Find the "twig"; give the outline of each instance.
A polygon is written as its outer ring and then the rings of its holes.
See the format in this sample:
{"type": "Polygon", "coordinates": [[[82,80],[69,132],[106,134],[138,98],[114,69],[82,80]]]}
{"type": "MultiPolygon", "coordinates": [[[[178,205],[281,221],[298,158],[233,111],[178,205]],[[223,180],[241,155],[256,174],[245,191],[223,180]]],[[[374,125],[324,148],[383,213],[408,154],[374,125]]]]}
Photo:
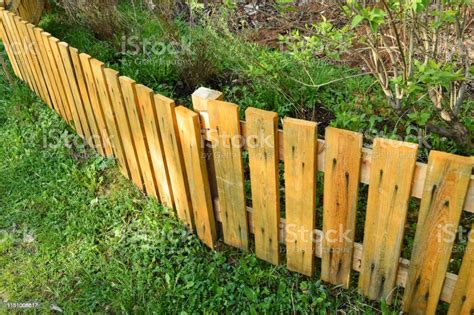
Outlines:
{"type": "Polygon", "coordinates": [[[362,73],[358,74],[341,78],[333,80],[320,84],[308,84],[292,77],[289,77],[290,79],[307,87],[310,87],[317,88],[332,84],[337,82],[352,78],[368,75],[373,75],[370,73],[362,73]]]}

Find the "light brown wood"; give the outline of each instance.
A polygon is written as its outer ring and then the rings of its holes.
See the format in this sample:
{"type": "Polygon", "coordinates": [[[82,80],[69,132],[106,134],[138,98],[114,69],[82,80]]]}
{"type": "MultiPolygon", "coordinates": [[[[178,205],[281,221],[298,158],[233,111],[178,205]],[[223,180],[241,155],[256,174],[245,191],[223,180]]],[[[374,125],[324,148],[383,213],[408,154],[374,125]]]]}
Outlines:
{"type": "Polygon", "coordinates": [[[42,29],[36,27],[33,30],[33,36],[35,36],[39,54],[40,62],[45,79],[45,83],[48,89],[50,95],[51,101],[51,107],[55,110],[58,106],[58,96],[57,89],[53,77],[46,50],[44,46],[42,35],[42,29]]]}
{"type": "Polygon", "coordinates": [[[245,138],[248,147],[252,197],[252,204],[254,209],[255,247],[257,257],[267,261],[275,265],[279,265],[279,244],[280,206],[280,197],[279,193],[280,187],[279,172],[278,143],[278,115],[273,112],[260,110],[253,108],[247,108],[246,113],[248,132],[246,139],[245,138]]]}
{"type": "Polygon", "coordinates": [[[474,309],[474,225],[473,225],[470,232],[467,236],[468,240],[467,248],[465,250],[461,268],[457,282],[453,293],[453,297],[450,305],[448,315],[456,315],[460,314],[465,315],[469,315],[473,313],[474,309]]]}
{"type": "Polygon", "coordinates": [[[138,84],[136,88],[141,117],[149,150],[150,159],[153,167],[155,184],[158,190],[160,202],[166,207],[172,209],[173,207],[173,196],[166,162],[158,120],[156,113],[153,90],[150,89],[142,85],[138,84]]]}
{"type": "Polygon", "coordinates": [[[34,49],[33,49],[26,26],[26,22],[21,20],[18,16],[14,16],[14,21],[17,27],[17,29],[21,37],[23,48],[25,53],[25,57],[28,63],[31,70],[33,77],[34,84],[36,88],[35,93],[44,101],[46,100],[44,93],[43,85],[41,84],[40,75],[38,72],[37,65],[35,61],[34,49]]]}
{"type": "Polygon", "coordinates": [[[10,35],[8,31],[7,33],[6,25],[6,21],[4,21],[4,17],[5,11],[4,9],[0,7],[0,38],[4,43],[5,49],[9,59],[12,65],[12,67],[16,76],[22,80],[23,80],[23,77],[22,70],[20,67],[18,59],[17,61],[17,56],[13,53],[12,48],[11,33],[10,35]]]}
{"type": "Polygon", "coordinates": [[[52,103],[48,88],[46,84],[46,72],[43,72],[42,62],[41,61],[39,47],[34,34],[34,26],[25,22],[22,22],[24,31],[28,44],[28,48],[34,68],[36,72],[38,80],[38,85],[40,89],[41,94],[40,95],[43,101],[52,109],[52,103]]]}
{"type": "Polygon", "coordinates": [[[65,88],[67,88],[67,93],[69,100],[70,108],[74,123],[75,128],[77,132],[83,139],[85,135],[79,113],[81,108],[83,107],[81,98],[80,97],[79,90],[71,60],[69,49],[69,45],[61,41],[58,45],[59,53],[60,53],[63,70],[62,78],[64,83],[65,88]]]}
{"type": "Polygon", "coordinates": [[[104,64],[96,59],[92,58],[90,61],[91,68],[97,89],[100,102],[101,103],[108,132],[114,153],[114,155],[117,159],[120,170],[125,177],[130,178],[127,162],[124,152],[121,135],[119,129],[118,129],[114,111],[112,107],[112,102],[105,79],[104,70],[104,64]]]}
{"type": "Polygon", "coordinates": [[[217,232],[209,183],[206,161],[203,155],[203,144],[201,140],[201,135],[199,117],[196,113],[182,106],[176,108],[177,120],[180,138],[189,186],[196,231],[200,239],[210,248],[214,248],[217,240],[217,232]]]}
{"type": "Polygon", "coordinates": [[[417,314],[435,314],[442,288],[457,230],[461,216],[464,199],[468,188],[469,180],[472,170],[472,162],[470,158],[458,156],[442,152],[430,151],[428,166],[429,171],[427,175],[423,196],[421,203],[412,254],[407,285],[404,295],[403,309],[407,312],[417,314]]]}
{"type": "Polygon", "coordinates": [[[97,141],[97,145],[101,146],[101,142],[100,139],[97,125],[90,100],[88,91],[80,59],[78,50],[70,46],[70,53],[72,64],[74,68],[76,78],[83,107],[79,109],[79,115],[81,118],[83,129],[85,135],[85,139],[91,148],[95,148],[97,141]]]}
{"type": "Polygon", "coordinates": [[[316,195],[317,151],[317,124],[312,122],[289,118],[285,118],[283,122],[284,138],[284,160],[285,182],[286,222],[286,232],[287,266],[289,270],[298,272],[308,276],[312,276],[314,272],[314,232],[316,228],[316,195]]]}
{"type": "MultiPolygon", "coordinates": [[[[422,195],[422,191],[426,176],[427,165],[424,163],[417,162],[411,190],[411,196],[421,199],[422,195]]],[[[372,150],[368,148],[362,148],[362,157],[360,181],[365,184],[369,184],[370,174],[370,169],[372,157],[372,150]]],[[[215,135],[210,129],[208,113],[204,111],[200,112],[202,129],[205,131],[204,138],[208,141],[214,141],[215,135]]],[[[471,175],[469,190],[467,194],[464,209],[466,212],[474,213],[474,175],[471,175]]],[[[318,171],[324,172],[325,164],[325,160],[324,158],[326,145],[324,140],[320,139],[318,141],[318,171]]],[[[283,160],[284,156],[284,151],[281,139],[283,138],[283,131],[279,130],[280,145],[279,152],[280,160],[283,160]]],[[[246,137],[247,131],[246,122],[241,120],[241,128],[242,136],[246,137]]],[[[245,145],[243,149],[247,149],[245,145]]]]}
{"type": "Polygon", "coordinates": [[[50,41],[51,35],[48,33],[43,32],[42,35],[43,42],[53,78],[53,81],[56,86],[58,105],[55,109],[58,113],[66,122],[68,121],[65,108],[67,99],[57,65],[55,57],[52,50],[50,41]]]}
{"type": "Polygon", "coordinates": [[[113,152],[112,147],[105,120],[104,115],[100,101],[95,81],[90,64],[91,56],[81,53],[79,56],[81,63],[85,80],[87,87],[92,108],[95,118],[98,130],[97,138],[100,138],[100,146],[98,141],[95,142],[96,148],[101,155],[106,156],[112,156],[113,152]]]}
{"type": "MultiPolygon", "coordinates": [[[[210,100],[224,100],[223,94],[221,92],[201,87],[192,94],[193,109],[200,115],[201,129],[201,134],[203,138],[205,138],[209,129],[203,126],[209,126],[208,105],[207,105],[210,100]]],[[[214,156],[212,148],[213,147],[205,142],[204,145],[204,154],[206,158],[206,162],[209,176],[211,194],[213,198],[217,198],[218,194],[217,189],[217,183],[215,171],[215,165],[213,157],[214,156]]]]}
{"type": "Polygon", "coordinates": [[[193,220],[192,205],[189,193],[185,168],[179,136],[175,112],[175,102],[170,99],[156,93],[155,100],[156,112],[163,142],[163,146],[173,194],[175,209],[178,217],[191,229],[193,228],[193,220]]]}
{"type": "Polygon", "coordinates": [[[140,190],[144,190],[143,181],[141,176],[137,154],[134,146],[134,142],[128,119],[128,114],[125,107],[121,86],[119,80],[118,72],[112,69],[106,68],[105,67],[104,72],[109,93],[111,100],[112,109],[115,114],[115,116],[117,123],[117,127],[121,137],[123,148],[131,178],[134,183],[140,190]]]}
{"type": "Polygon", "coordinates": [[[376,138],[374,142],[368,198],[364,234],[364,248],[361,271],[359,281],[359,292],[374,300],[385,299],[389,304],[392,299],[395,286],[403,237],[412,182],[415,167],[418,145],[392,140],[376,138]]]}
{"type": "Polygon", "coordinates": [[[244,175],[242,157],[242,140],[240,131],[239,114],[239,109],[237,105],[221,101],[211,100],[208,103],[210,125],[218,140],[213,146],[213,150],[219,198],[219,206],[222,212],[222,226],[224,242],[230,245],[244,250],[248,250],[248,226],[246,212],[246,205],[244,185],[244,175]]]}
{"type": "Polygon", "coordinates": [[[352,264],[353,247],[357,212],[360,168],[362,150],[362,134],[329,127],[325,131],[326,144],[325,157],[326,161],[324,175],[324,193],[323,220],[322,265],[321,276],[322,280],[337,285],[341,285],[345,288],[349,288],[350,275],[352,264]]]}
{"type": "Polygon", "coordinates": [[[12,44],[12,50],[17,57],[21,64],[24,71],[24,78],[30,89],[36,92],[36,87],[33,82],[33,77],[31,71],[30,65],[27,61],[26,57],[26,53],[24,51],[24,46],[20,35],[17,29],[17,26],[14,19],[14,14],[5,10],[4,16],[4,20],[9,31],[12,36],[11,40],[12,44]]]}
{"type": "Polygon", "coordinates": [[[61,84],[63,93],[63,108],[64,114],[66,118],[66,122],[74,127],[75,122],[73,117],[72,110],[73,106],[74,106],[71,92],[65,71],[62,61],[61,55],[59,51],[59,39],[52,37],[49,38],[51,53],[52,51],[54,61],[56,66],[58,77],[57,77],[59,81],[58,84],[61,84]]]}
{"type": "Polygon", "coordinates": [[[141,116],[135,87],[136,82],[127,77],[121,76],[119,79],[121,86],[124,102],[131,130],[140,170],[146,191],[150,195],[156,198],[158,194],[154,179],[154,171],[149,156],[149,151],[141,120],[141,116]]]}

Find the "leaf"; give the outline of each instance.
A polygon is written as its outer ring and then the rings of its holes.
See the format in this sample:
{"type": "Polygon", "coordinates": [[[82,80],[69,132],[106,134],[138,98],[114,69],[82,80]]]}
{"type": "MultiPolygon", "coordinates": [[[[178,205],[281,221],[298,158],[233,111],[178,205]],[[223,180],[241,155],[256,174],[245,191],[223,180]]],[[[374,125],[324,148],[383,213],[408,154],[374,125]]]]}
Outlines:
{"type": "Polygon", "coordinates": [[[365,18],[360,15],[355,15],[353,19],[351,24],[351,28],[355,28],[358,24],[360,24],[361,20],[362,22],[363,20],[365,18]]]}

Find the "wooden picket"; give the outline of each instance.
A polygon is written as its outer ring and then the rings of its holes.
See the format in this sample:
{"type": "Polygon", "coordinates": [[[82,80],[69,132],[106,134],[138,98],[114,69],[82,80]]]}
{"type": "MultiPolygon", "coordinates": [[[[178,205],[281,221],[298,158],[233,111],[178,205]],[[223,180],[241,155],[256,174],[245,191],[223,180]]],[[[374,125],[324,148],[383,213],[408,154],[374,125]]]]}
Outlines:
{"type": "Polygon", "coordinates": [[[94,77],[91,67],[90,62],[92,57],[86,54],[82,53],[79,56],[85,80],[92,109],[94,115],[98,130],[95,138],[99,140],[96,143],[96,148],[101,155],[107,156],[111,156],[113,153],[107,128],[102,107],[100,101],[94,77]]]}
{"type": "Polygon", "coordinates": [[[349,287],[350,275],[352,264],[353,248],[358,200],[359,180],[359,175],[362,151],[362,134],[328,127],[325,132],[326,144],[326,158],[324,182],[323,245],[322,253],[321,276],[322,280],[338,285],[343,285],[345,289],[349,287]]]}
{"type": "Polygon", "coordinates": [[[289,270],[296,271],[309,276],[313,275],[315,267],[314,260],[314,253],[315,249],[314,244],[314,233],[316,226],[316,207],[317,141],[317,124],[312,122],[288,118],[285,118],[283,124],[284,140],[285,186],[286,212],[286,228],[287,264],[289,270]]]}
{"type": "Polygon", "coordinates": [[[180,105],[176,110],[179,133],[188,180],[196,230],[198,236],[209,248],[214,248],[217,238],[217,232],[210,189],[206,162],[203,153],[203,142],[201,144],[199,115],[194,112],[180,105]]]}
{"type": "Polygon", "coordinates": [[[364,247],[362,266],[359,282],[360,292],[372,299],[382,299],[391,300],[394,287],[395,287],[402,242],[403,238],[413,174],[416,162],[417,150],[417,145],[386,139],[375,139],[372,161],[364,236],[364,242],[370,242],[370,246],[364,247]],[[400,169],[405,170],[400,173],[400,169]]]}
{"type": "Polygon", "coordinates": [[[191,229],[193,225],[192,210],[192,204],[190,198],[184,163],[179,137],[179,133],[176,119],[175,106],[174,101],[162,95],[156,94],[155,96],[156,112],[160,130],[162,136],[163,148],[166,157],[166,162],[171,184],[173,191],[173,195],[174,203],[178,218],[180,218],[191,229]]]}
{"type": "Polygon", "coordinates": [[[158,200],[166,207],[176,209],[177,216],[209,247],[215,248],[220,231],[226,244],[246,250],[251,247],[250,234],[254,235],[256,256],[275,265],[286,262],[288,269],[310,276],[315,273],[315,257],[321,258],[321,279],[327,282],[349,288],[351,271],[359,272],[359,291],[370,299],[386,299],[389,303],[397,286],[405,288],[403,307],[406,312],[435,314],[439,300],[450,303],[449,314],[470,314],[474,306],[473,274],[474,246],[470,237],[459,276],[447,271],[454,240],[450,237],[439,240],[436,236],[457,229],[463,209],[474,214],[474,193],[473,158],[431,151],[428,164],[416,162],[417,144],[375,138],[373,149],[362,148],[362,134],[329,127],[325,132],[325,140],[317,139],[317,123],[289,118],[283,119],[283,130],[278,130],[278,118],[276,113],[250,108],[245,111],[247,121],[240,121],[238,105],[224,102],[222,92],[201,88],[192,95],[194,111],[181,106],[176,107],[173,100],[162,96],[109,68],[99,61],[62,42],[0,7],[0,34],[15,75],[23,81],[83,137],[84,141],[103,155],[116,158],[123,174],[134,182],[136,186],[158,200]],[[422,199],[411,260],[400,258],[410,197],[422,199]],[[359,183],[369,184],[363,244],[354,242],[359,183]],[[251,207],[247,204],[244,181],[246,175],[242,154],[248,150],[251,191],[251,207]],[[323,202],[316,199],[317,171],[324,173],[323,202]],[[285,216],[280,217],[280,189],[285,191],[285,216]],[[323,218],[316,218],[316,202],[323,204],[323,218]],[[284,162],[284,188],[280,188],[280,162],[284,162]],[[322,220],[323,231],[316,229],[316,219],[322,220]],[[280,255],[280,249],[286,248],[286,258],[280,255]]]}
{"type": "Polygon", "coordinates": [[[254,213],[253,219],[255,242],[255,249],[257,257],[272,263],[278,266],[280,253],[279,246],[280,206],[280,196],[279,192],[280,188],[279,172],[278,141],[278,117],[276,113],[252,108],[246,109],[246,116],[248,127],[248,135],[246,139],[249,153],[249,161],[251,182],[252,202],[254,213]]]}
{"type": "Polygon", "coordinates": [[[249,232],[246,211],[246,205],[244,185],[244,178],[242,156],[242,144],[243,140],[241,137],[238,105],[215,100],[208,103],[209,118],[211,125],[211,129],[216,133],[217,141],[213,146],[216,176],[219,199],[219,208],[221,212],[221,216],[224,242],[235,247],[248,250],[248,238],[249,232]]]}
{"type": "Polygon", "coordinates": [[[114,70],[108,68],[104,70],[106,81],[111,98],[112,110],[114,111],[117,122],[117,129],[120,134],[127,163],[131,179],[140,190],[144,189],[143,181],[141,175],[137,155],[133,141],[132,131],[131,131],[126,110],[118,73],[114,70]]]}
{"type": "Polygon", "coordinates": [[[115,156],[117,159],[121,172],[127,177],[129,177],[129,171],[123,147],[122,140],[116,121],[111,99],[109,93],[105,78],[104,69],[105,68],[104,64],[96,59],[91,59],[90,61],[91,67],[97,88],[99,99],[102,105],[104,116],[115,156]]]}
{"type": "Polygon", "coordinates": [[[138,84],[136,88],[141,117],[146,138],[149,150],[149,155],[154,171],[154,176],[155,184],[157,188],[160,201],[163,205],[169,208],[173,208],[173,199],[170,181],[167,169],[166,162],[161,135],[159,129],[154,100],[154,94],[152,90],[142,85],[138,84]]]}
{"type": "Polygon", "coordinates": [[[83,107],[81,108],[79,112],[83,126],[83,130],[86,142],[88,143],[90,147],[95,148],[100,145],[100,139],[97,139],[96,135],[98,135],[98,129],[97,125],[90,100],[89,94],[85,80],[85,78],[80,59],[78,50],[74,48],[70,47],[70,53],[71,59],[74,69],[78,85],[80,95],[83,107]]]}
{"type": "Polygon", "coordinates": [[[135,85],[136,85],[135,81],[123,76],[119,78],[121,85],[125,107],[131,130],[137,156],[140,170],[146,191],[149,194],[156,197],[157,193],[153,176],[154,172],[149,158],[148,149],[139,111],[138,103],[135,85]]]}
{"type": "Polygon", "coordinates": [[[429,156],[428,167],[430,171],[426,179],[423,197],[421,203],[413,249],[408,281],[404,296],[404,310],[408,312],[420,312],[428,314],[435,314],[444,279],[444,275],[447,270],[454,241],[451,233],[455,233],[459,223],[472,169],[472,162],[470,158],[458,156],[442,152],[431,151],[429,156]]]}

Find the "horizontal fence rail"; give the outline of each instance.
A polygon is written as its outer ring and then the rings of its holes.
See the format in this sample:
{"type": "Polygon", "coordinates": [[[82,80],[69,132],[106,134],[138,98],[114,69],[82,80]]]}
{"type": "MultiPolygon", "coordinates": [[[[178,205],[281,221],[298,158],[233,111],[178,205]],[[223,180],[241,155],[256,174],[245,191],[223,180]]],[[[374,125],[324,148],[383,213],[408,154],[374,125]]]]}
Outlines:
{"type": "Polygon", "coordinates": [[[176,212],[176,216],[208,246],[214,248],[220,235],[226,244],[245,250],[254,245],[257,257],[275,265],[286,262],[288,269],[310,276],[315,274],[315,258],[321,258],[321,277],[325,282],[349,288],[352,271],[359,272],[359,292],[371,299],[384,299],[390,303],[396,286],[404,287],[403,307],[406,312],[434,314],[440,300],[450,303],[449,313],[470,313],[474,307],[474,293],[472,282],[474,253],[473,236],[469,239],[459,275],[447,272],[454,243],[453,237],[439,237],[458,228],[463,210],[474,214],[474,192],[473,159],[432,150],[427,164],[416,162],[418,148],[416,144],[378,138],[374,140],[373,149],[363,148],[363,138],[360,133],[328,127],[325,140],[317,139],[317,123],[284,117],[282,130],[278,130],[278,117],[276,113],[248,107],[245,113],[246,121],[240,121],[238,106],[224,101],[223,93],[205,88],[198,89],[192,96],[194,110],[188,109],[107,67],[101,62],[61,41],[10,12],[0,8],[0,34],[15,75],[29,86],[50,108],[54,110],[99,154],[116,159],[120,171],[140,189],[176,212]],[[400,258],[410,198],[421,199],[417,226],[411,260],[400,258]],[[356,226],[360,183],[368,185],[368,192],[365,226],[356,226]],[[317,198],[317,171],[324,173],[323,201],[317,198]],[[364,230],[364,244],[355,242],[356,228],[364,230]],[[251,207],[246,194],[246,180],[250,180],[251,207]],[[317,204],[323,205],[323,217],[316,217],[317,204]],[[283,218],[280,196],[283,192],[285,201],[283,218]],[[243,158],[243,152],[248,152],[248,163],[243,158]],[[322,221],[322,231],[315,228],[322,221]],[[280,253],[285,247],[286,255],[280,253]]]}

